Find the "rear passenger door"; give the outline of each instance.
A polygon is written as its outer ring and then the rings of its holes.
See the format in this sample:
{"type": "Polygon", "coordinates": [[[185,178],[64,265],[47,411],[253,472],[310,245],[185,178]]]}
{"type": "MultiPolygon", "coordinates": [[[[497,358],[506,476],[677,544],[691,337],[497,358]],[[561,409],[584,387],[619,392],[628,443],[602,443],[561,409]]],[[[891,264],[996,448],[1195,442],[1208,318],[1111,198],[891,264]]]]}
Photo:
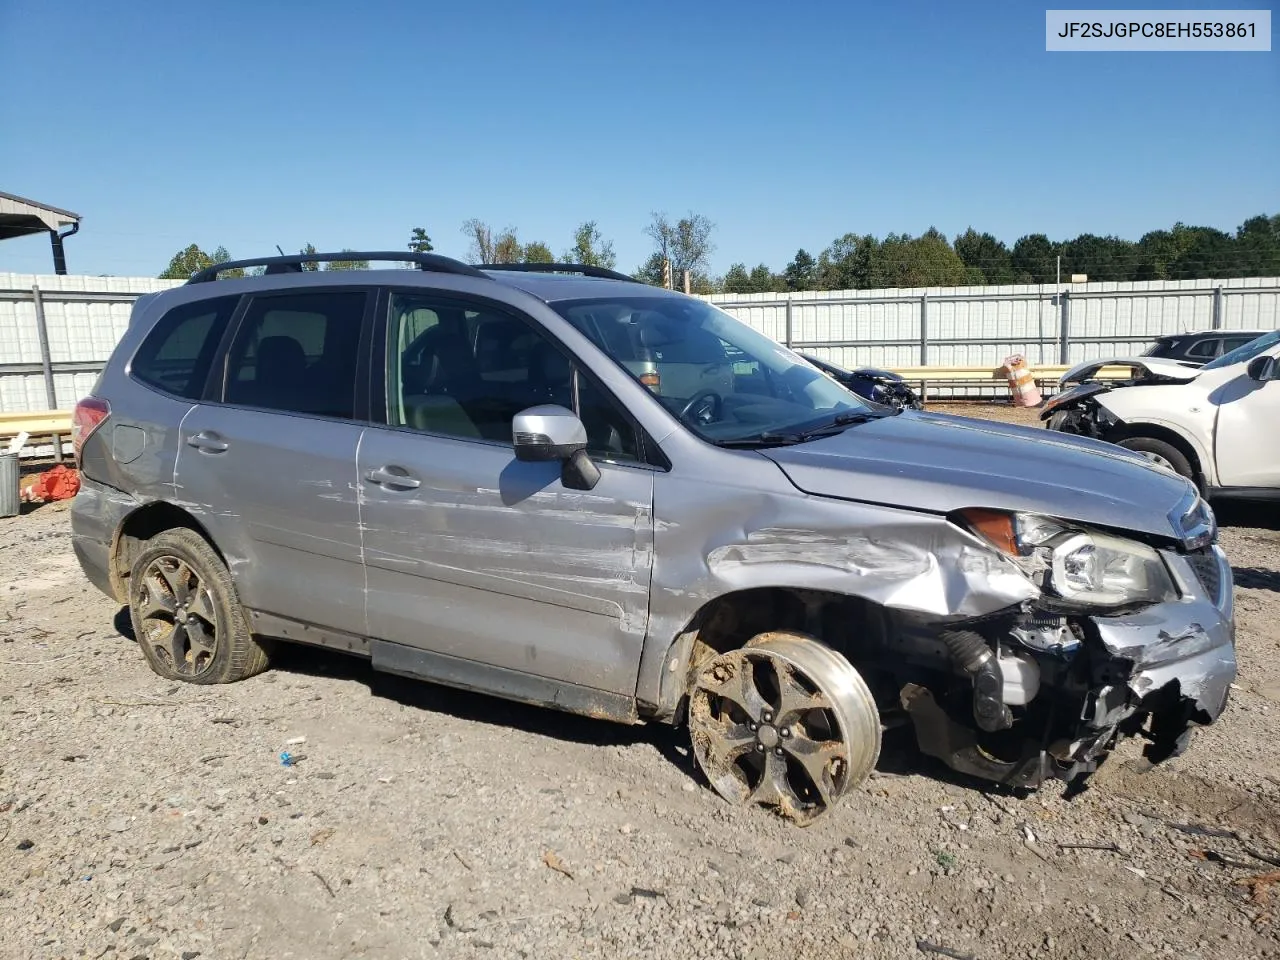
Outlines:
{"type": "Polygon", "coordinates": [[[312,289],[257,295],[249,300],[222,354],[204,401],[191,410],[181,424],[176,477],[177,498],[205,523],[227,559],[244,604],[259,614],[258,627],[268,632],[279,626],[262,620],[263,613],[359,635],[365,633],[363,572],[356,485],[356,453],[367,412],[367,324],[372,296],[366,289],[312,289]]]}
{"type": "Polygon", "coordinates": [[[405,291],[392,295],[384,349],[376,352],[386,381],[384,425],[370,425],[359,449],[359,471],[367,573],[369,634],[375,638],[374,665],[582,711],[630,709],[646,624],[652,552],[653,468],[645,464],[639,430],[613,400],[576,368],[571,356],[530,319],[500,307],[451,295],[405,291]],[[513,414],[543,402],[577,409],[592,439],[588,451],[601,470],[600,482],[590,492],[565,489],[558,464],[516,461],[510,441],[513,414]]]}

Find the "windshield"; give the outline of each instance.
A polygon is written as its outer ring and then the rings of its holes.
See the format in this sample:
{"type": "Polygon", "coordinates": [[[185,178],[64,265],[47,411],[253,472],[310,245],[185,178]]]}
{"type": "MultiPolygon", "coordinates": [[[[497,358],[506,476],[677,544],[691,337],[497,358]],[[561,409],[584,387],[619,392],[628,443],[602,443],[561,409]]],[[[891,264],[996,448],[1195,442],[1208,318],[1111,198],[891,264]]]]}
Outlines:
{"type": "Polygon", "coordinates": [[[841,414],[871,414],[873,408],[799,356],[711,305],[697,300],[669,297],[614,297],[551,303],[556,310],[658,398],[660,402],[705,439],[715,442],[739,441],[782,433],[794,434],[849,419],[841,414]]]}
{"type": "Polygon", "coordinates": [[[1204,365],[1202,369],[1207,370],[1218,369],[1243,362],[1247,362],[1270,348],[1280,344],[1280,330],[1261,336],[1235,349],[1204,365]]]}

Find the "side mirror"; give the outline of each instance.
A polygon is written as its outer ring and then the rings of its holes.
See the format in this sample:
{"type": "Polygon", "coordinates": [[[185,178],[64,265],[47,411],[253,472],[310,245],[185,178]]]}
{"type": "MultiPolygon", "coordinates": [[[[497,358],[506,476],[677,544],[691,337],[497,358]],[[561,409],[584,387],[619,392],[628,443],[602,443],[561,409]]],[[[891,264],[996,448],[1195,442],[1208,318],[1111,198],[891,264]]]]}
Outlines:
{"type": "Polygon", "coordinates": [[[529,462],[561,461],[561,481],[566,488],[577,490],[592,490],[600,480],[600,470],[586,452],[588,439],[584,425],[572,411],[558,405],[540,405],[524,410],[514,416],[512,426],[513,446],[518,460],[529,462]]]}
{"type": "Polygon", "coordinates": [[[1265,382],[1280,379],[1280,362],[1277,358],[1263,355],[1256,357],[1250,362],[1247,368],[1247,375],[1256,382],[1265,382]]]}
{"type": "Polygon", "coordinates": [[[587,436],[585,428],[580,419],[570,410],[562,406],[547,404],[529,408],[515,415],[512,426],[513,445],[517,459],[529,462],[566,460],[587,446],[587,436]]]}

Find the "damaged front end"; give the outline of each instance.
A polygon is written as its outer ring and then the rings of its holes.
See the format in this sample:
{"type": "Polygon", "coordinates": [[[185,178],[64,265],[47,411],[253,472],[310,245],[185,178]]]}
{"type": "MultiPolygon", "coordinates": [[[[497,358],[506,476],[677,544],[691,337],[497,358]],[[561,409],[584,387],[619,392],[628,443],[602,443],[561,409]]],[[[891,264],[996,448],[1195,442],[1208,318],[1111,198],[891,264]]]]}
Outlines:
{"type": "Polygon", "coordinates": [[[1178,362],[1145,358],[1118,358],[1082,363],[1068,370],[1060,380],[1063,390],[1048,399],[1040,409],[1040,418],[1050,430],[1105,441],[1113,430],[1121,425],[1113,413],[1098,401],[1101,396],[1120,388],[1188,383],[1199,375],[1199,369],[1178,362]],[[1099,375],[1107,368],[1125,368],[1130,371],[1128,377],[1099,379],[1099,375]]]}
{"type": "Polygon", "coordinates": [[[1222,713],[1236,672],[1231,569],[1215,540],[1212,513],[1197,499],[1180,506],[1174,527],[1182,533],[1175,543],[1152,545],[1039,518],[970,511],[962,518],[1043,585],[1043,597],[997,615],[948,623],[900,617],[895,629],[899,702],[913,726],[921,750],[961,772],[1016,787],[1031,788],[1052,777],[1081,784],[1123,735],[1147,739],[1146,757],[1154,763],[1182,753],[1195,726],[1211,723],[1222,713]]]}

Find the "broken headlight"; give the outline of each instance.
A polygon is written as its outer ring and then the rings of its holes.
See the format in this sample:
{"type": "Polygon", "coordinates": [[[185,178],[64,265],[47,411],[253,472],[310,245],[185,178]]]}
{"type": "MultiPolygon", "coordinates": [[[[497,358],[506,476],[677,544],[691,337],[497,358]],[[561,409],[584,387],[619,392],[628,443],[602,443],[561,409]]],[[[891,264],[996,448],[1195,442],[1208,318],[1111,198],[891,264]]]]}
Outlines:
{"type": "Polygon", "coordinates": [[[1082,606],[1111,607],[1156,603],[1176,598],[1178,594],[1159,552],[1142,542],[1075,527],[1055,519],[1029,514],[1011,514],[981,509],[962,512],[971,527],[1001,552],[1009,556],[1029,578],[1047,594],[1082,606]]]}

